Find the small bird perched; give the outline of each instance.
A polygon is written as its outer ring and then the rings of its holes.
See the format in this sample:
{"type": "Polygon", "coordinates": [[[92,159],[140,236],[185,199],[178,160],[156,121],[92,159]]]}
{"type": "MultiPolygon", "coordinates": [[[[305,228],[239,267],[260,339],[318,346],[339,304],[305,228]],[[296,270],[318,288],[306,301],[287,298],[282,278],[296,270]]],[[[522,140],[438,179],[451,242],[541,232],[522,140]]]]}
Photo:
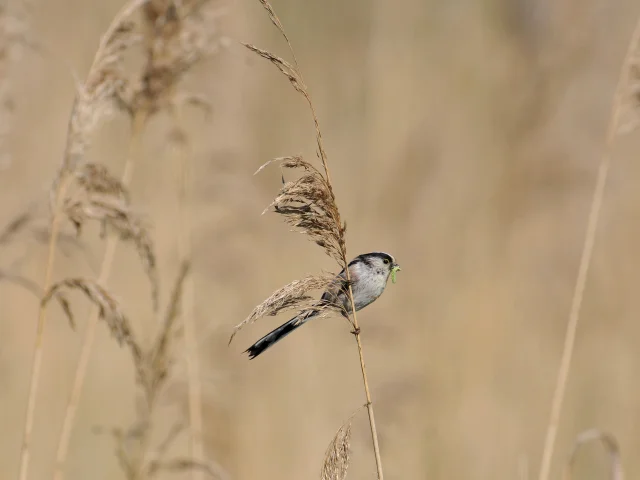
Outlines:
{"type": "MultiPolygon", "coordinates": [[[[357,256],[348,265],[354,303],[356,312],[375,301],[384,292],[389,276],[395,281],[395,273],[401,269],[390,254],[382,252],[372,252],[357,256]]],[[[320,310],[312,307],[301,312],[293,318],[261,338],[245,351],[249,356],[251,360],[299,327],[318,315],[320,310]]],[[[345,316],[352,312],[352,306],[348,294],[348,286],[344,268],[337,277],[336,285],[326,290],[316,306],[331,305],[340,308],[345,316]]]]}

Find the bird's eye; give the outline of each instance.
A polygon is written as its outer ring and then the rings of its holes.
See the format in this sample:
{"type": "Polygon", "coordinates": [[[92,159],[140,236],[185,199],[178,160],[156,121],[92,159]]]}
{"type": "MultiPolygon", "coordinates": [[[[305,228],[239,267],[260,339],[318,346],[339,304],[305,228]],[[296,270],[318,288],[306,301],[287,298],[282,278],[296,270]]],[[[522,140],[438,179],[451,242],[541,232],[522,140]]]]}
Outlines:
{"type": "Polygon", "coordinates": [[[383,261],[384,264],[387,265],[390,263],[389,259],[386,259],[386,257],[383,261]]]}

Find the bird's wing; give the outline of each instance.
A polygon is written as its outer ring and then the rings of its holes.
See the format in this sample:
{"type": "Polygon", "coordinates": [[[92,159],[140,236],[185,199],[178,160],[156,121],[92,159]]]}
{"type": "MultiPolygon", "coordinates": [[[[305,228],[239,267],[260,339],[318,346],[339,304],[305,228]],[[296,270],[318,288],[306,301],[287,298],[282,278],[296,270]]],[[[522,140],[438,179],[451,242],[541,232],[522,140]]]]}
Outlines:
{"type": "MultiPolygon", "coordinates": [[[[345,272],[344,268],[336,277],[336,281],[324,292],[319,303],[321,305],[325,305],[330,304],[342,309],[344,316],[350,309],[350,305],[347,300],[348,296],[347,294],[349,283],[346,278],[345,272]]],[[[352,278],[351,283],[355,280],[352,278]]]]}

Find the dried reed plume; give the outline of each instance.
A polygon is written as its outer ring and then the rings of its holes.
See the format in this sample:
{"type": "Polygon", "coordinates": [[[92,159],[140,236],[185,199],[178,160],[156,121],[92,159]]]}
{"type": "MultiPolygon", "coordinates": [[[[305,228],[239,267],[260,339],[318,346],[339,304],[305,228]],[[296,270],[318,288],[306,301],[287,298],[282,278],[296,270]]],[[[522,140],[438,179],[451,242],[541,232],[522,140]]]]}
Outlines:
{"type": "MultiPolygon", "coordinates": [[[[302,176],[296,181],[285,183],[271,206],[275,212],[284,216],[285,221],[307,235],[344,269],[352,313],[349,319],[353,326],[359,355],[370,425],[378,479],[383,479],[382,465],[372,402],[366,372],[359,329],[353,297],[349,272],[345,239],[346,226],[341,220],[333,190],[318,118],[291,44],[282,24],[269,2],[265,0],[259,0],[272,22],[284,38],[293,58],[293,64],[265,50],[250,44],[243,44],[251,51],[271,62],[289,81],[293,88],[306,99],[315,127],[316,139],[319,155],[323,168],[322,172],[298,156],[286,157],[275,160],[281,162],[283,168],[297,169],[302,170],[302,176]]],[[[282,310],[279,305],[295,308],[307,303],[306,290],[300,287],[297,298],[290,291],[292,283],[277,292],[256,308],[250,316],[235,328],[234,334],[243,326],[257,318],[261,312],[277,311],[282,310]]],[[[307,278],[305,282],[321,284],[323,279],[311,280],[307,278]]],[[[269,162],[257,171],[261,171],[269,162]]]]}
{"type": "Polygon", "coordinates": [[[320,316],[327,315],[337,312],[343,313],[343,310],[334,305],[329,303],[321,305],[311,296],[306,294],[311,291],[319,290],[323,291],[336,286],[336,276],[330,276],[312,275],[292,282],[277,290],[260,304],[256,306],[246,319],[236,326],[230,338],[229,344],[240,329],[249,324],[253,323],[260,318],[267,316],[274,316],[284,311],[293,310],[300,311],[312,308],[318,312],[320,316]]]}
{"type": "Polygon", "coordinates": [[[545,439],[538,480],[549,480],[551,464],[564,397],[572,360],[576,334],[592,257],[598,225],[607,179],[611,164],[611,156],[616,139],[622,134],[628,132],[630,128],[638,124],[638,97],[639,73],[638,55],[640,48],[640,18],[632,34],[622,66],[612,105],[611,113],[607,131],[605,151],[601,159],[589,213],[581,257],[572,299],[561,359],[552,400],[550,416],[545,439]],[[628,117],[623,121],[623,115],[628,117]]]}
{"type": "Polygon", "coordinates": [[[64,290],[77,290],[82,292],[99,310],[99,316],[107,325],[111,334],[120,346],[126,345],[137,345],[133,338],[133,332],[129,321],[123,312],[119,304],[104,287],[89,279],[83,278],[68,278],[56,283],[46,292],[41,301],[43,307],[46,307],[50,300],[54,297],[60,301],[67,315],[72,326],[76,324],[70,307],[70,303],[63,291],[64,290]]]}
{"type": "Polygon", "coordinates": [[[328,447],[326,451],[320,476],[321,480],[345,480],[347,472],[350,462],[351,444],[350,446],[352,419],[360,410],[362,407],[354,412],[337,431],[328,447]]]}
{"type": "Polygon", "coordinates": [[[618,443],[615,437],[609,433],[603,432],[597,429],[592,429],[584,432],[577,436],[570,454],[566,462],[562,476],[563,480],[571,480],[573,477],[573,468],[576,462],[577,453],[582,447],[586,443],[594,441],[599,441],[609,455],[611,468],[611,480],[624,480],[624,474],[620,455],[620,451],[618,443]]]}
{"type": "Polygon", "coordinates": [[[101,225],[104,237],[109,230],[113,232],[123,241],[129,241],[133,243],[137,250],[146,273],[150,282],[154,312],[158,307],[158,292],[159,286],[153,242],[149,230],[142,220],[132,212],[129,202],[130,195],[126,188],[121,181],[110,175],[105,166],[91,163],[87,163],[74,172],[77,188],[67,194],[62,207],[67,216],[74,226],[78,235],[87,220],[97,220],[101,225]]]}
{"type": "Polygon", "coordinates": [[[343,425],[338,431],[328,448],[326,452],[321,473],[321,480],[345,480],[350,460],[350,449],[351,425],[350,421],[347,425],[343,425]]]}
{"type": "Polygon", "coordinates": [[[141,36],[135,32],[135,23],[129,18],[146,0],[132,0],[126,4],[116,16],[102,37],[85,82],[77,86],[77,93],[72,108],[68,128],[64,159],[58,178],[59,183],[66,174],[74,172],[83,160],[90,143],[91,136],[101,121],[117,107],[120,97],[128,88],[128,81],[123,69],[124,55],[130,48],[140,42],[141,36]]]}
{"type": "Polygon", "coordinates": [[[300,230],[304,234],[308,235],[310,239],[323,248],[326,254],[335,260],[344,267],[343,251],[345,250],[344,241],[346,230],[346,225],[341,225],[340,217],[330,185],[320,171],[300,156],[293,156],[274,159],[261,166],[257,173],[273,162],[280,162],[281,168],[296,169],[302,169],[304,173],[299,179],[284,184],[279,194],[265,212],[272,208],[276,213],[283,215],[285,222],[300,230]]]}

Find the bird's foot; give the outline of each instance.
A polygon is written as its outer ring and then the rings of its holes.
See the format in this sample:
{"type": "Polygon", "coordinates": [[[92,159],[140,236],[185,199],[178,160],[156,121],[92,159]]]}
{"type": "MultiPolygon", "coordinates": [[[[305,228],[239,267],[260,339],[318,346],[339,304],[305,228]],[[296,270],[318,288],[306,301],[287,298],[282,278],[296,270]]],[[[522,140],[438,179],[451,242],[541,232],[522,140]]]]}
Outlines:
{"type": "Polygon", "coordinates": [[[354,329],[350,332],[354,335],[359,335],[361,331],[362,330],[358,327],[354,327],[354,329]]]}

